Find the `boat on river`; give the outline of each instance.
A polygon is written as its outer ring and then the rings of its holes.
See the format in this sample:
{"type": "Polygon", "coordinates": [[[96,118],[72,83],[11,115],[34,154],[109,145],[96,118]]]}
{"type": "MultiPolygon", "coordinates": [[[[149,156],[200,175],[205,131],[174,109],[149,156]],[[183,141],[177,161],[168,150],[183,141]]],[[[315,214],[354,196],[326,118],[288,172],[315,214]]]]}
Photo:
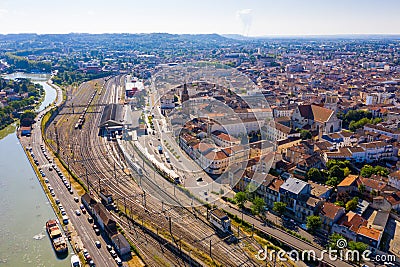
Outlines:
{"type": "Polygon", "coordinates": [[[50,220],[46,222],[46,230],[49,236],[54,249],[57,255],[62,256],[60,255],[64,255],[68,253],[68,246],[65,238],[56,220],[50,220]]]}

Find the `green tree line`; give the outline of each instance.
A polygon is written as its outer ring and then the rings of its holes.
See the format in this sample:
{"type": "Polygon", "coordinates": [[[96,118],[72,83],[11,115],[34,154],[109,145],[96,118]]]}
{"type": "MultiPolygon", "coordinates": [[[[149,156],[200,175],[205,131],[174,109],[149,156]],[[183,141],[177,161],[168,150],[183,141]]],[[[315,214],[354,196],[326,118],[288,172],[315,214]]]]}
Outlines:
{"type": "MultiPolygon", "coordinates": [[[[34,104],[39,99],[43,92],[43,88],[40,85],[31,83],[28,79],[23,79],[9,80],[0,78],[0,90],[11,90],[15,93],[21,94],[27,92],[29,97],[21,100],[9,101],[6,106],[0,109],[0,129],[4,128],[13,122],[15,118],[18,118],[18,112],[25,110],[34,104]]],[[[33,120],[29,120],[32,114],[26,114],[24,118],[27,118],[24,120],[27,124],[28,121],[33,122],[33,120]]]]}
{"type": "Polygon", "coordinates": [[[6,61],[11,65],[12,69],[23,69],[29,72],[35,70],[43,72],[50,72],[51,70],[51,63],[47,61],[40,61],[30,60],[25,57],[15,55],[15,54],[8,52],[5,55],[6,61]]]}

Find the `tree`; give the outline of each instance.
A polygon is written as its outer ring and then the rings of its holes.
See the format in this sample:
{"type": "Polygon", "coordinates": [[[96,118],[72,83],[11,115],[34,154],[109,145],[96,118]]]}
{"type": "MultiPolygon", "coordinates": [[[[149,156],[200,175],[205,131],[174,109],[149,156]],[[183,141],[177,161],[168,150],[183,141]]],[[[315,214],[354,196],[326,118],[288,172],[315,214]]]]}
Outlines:
{"type": "Polygon", "coordinates": [[[282,202],[274,202],[273,207],[273,211],[281,215],[285,212],[287,204],[282,202]]]}
{"type": "Polygon", "coordinates": [[[374,174],[387,177],[389,173],[389,171],[387,168],[380,166],[379,165],[374,167],[370,165],[364,165],[361,170],[361,176],[368,178],[369,177],[374,174]]]}
{"type": "Polygon", "coordinates": [[[333,249],[338,249],[337,244],[338,240],[342,239],[346,239],[341,235],[336,233],[333,233],[333,234],[329,236],[328,246],[333,249]]]}
{"type": "Polygon", "coordinates": [[[360,242],[350,241],[348,244],[348,249],[352,250],[356,250],[359,251],[360,255],[366,250],[368,249],[368,245],[362,242],[360,242]]]}
{"type": "Polygon", "coordinates": [[[26,111],[21,115],[20,120],[21,122],[21,126],[30,126],[34,123],[34,119],[36,115],[33,111],[26,111]]]}
{"type": "Polygon", "coordinates": [[[351,172],[349,168],[350,167],[346,167],[343,169],[344,173],[344,177],[346,177],[350,175],[351,173],[351,172]]]}
{"type": "Polygon", "coordinates": [[[318,181],[322,181],[323,179],[323,177],[320,171],[316,168],[312,168],[307,172],[306,177],[307,179],[318,182],[318,181]]]}
{"type": "Polygon", "coordinates": [[[389,173],[389,170],[386,168],[378,165],[374,167],[374,174],[377,174],[378,175],[387,177],[389,173]]]}
{"type": "Polygon", "coordinates": [[[365,185],[364,184],[360,184],[358,187],[358,190],[362,195],[365,191],[365,185]]]}
{"type": "Polygon", "coordinates": [[[252,213],[256,215],[261,213],[265,205],[265,203],[264,199],[263,199],[259,197],[255,197],[253,201],[253,203],[251,207],[252,213]]]}
{"type": "Polygon", "coordinates": [[[337,160],[336,160],[332,159],[334,160],[328,160],[328,161],[326,165],[328,170],[332,169],[332,167],[337,166],[343,169],[345,169],[347,167],[351,167],[351,165],[350,161],[346,160],[345,161],[337,160]]]}
{"type": "Polygon", "coordinates": [[[240,192],[236,193],[234,198],[239,207],[239,208],[243,209],[245,204],[247,200],[247,196],[245,192],[240,192]]]}
{"type": "Polygon", "coordinates": [[[329,174],[330,178],[333,177],[338,177],[336,178],[340,181],[344,179],[344,170],[337,165],[334,166],[329,170],[329,174]]]}
{"type": "Polygon", "coordinates": [[[245,191],[247,200],[253,200],[254,198],[254,193],[257,189],[257,185],[255,183],[251,182],[246,186],[246,187],[245,191]]]}
{"type": "Polygon", "coordinates": [[[327,181],[326,180],[326,185],[336,187],[339,183],[339,181],[337,177],[329,177],[327,181]]]}
{"type": "MultiPolygon", "coordinates": [[[[362,242],[360,242],[350,241],[347,246],[348,249],[353,251],[357,251],[359,252],[358,255],[362,255],[368,248],[368,245],[362,242]]],[[[351,258],[348,260],[355,261],[359,261],[361,260],[361,256],[358,256],[358,258],[355,254],[355,258],[351,258]]]]}
{"type": "Polygon", "coordinates": [[[306,227],[311,231],[309,232],[314,232],[321,226],[322,222],[320,217],[318,216],[313,216],[315,215],[307,217],[306,227]]]}
{"type": "Polygon", "coordinates": [[[300,130],[300,135],[301,139],[305,140],[307,139],[311,139],[312,137],[312,135],[310,131],[308,130],[300,130]]]}
{"type": "Polygon", "coordinates": [[[337,201],[334,203],[336,206],[345,207],[345,205],[343,201],[337,201]]]}
{"type": "Polygon", "coordinates": [[[356,197],[352,199],[346,203],[346,211],[353,211],[357,208],[358,204],[358,197],[356,197]]]}
{"type": "Polygon", "coordinates": [[[364,165],[362,168],[360,173],[362,177],[366,177],[367,178],[371,176],[373,173],[374,175],[374,168],[370,165],[364,165]]]}

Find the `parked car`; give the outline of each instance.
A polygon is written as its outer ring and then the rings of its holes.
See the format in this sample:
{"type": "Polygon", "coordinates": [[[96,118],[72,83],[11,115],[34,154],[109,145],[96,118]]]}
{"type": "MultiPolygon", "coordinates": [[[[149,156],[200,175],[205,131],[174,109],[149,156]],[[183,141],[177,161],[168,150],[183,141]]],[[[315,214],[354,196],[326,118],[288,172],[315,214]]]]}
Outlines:
{"type": "Polygon", "coordinates": [[[99,236],[101,233],[99,229],[95,229],[94,232],[95,230],[95,234],[99,236]]]}
{"type": "Polygon", "coordinates": [[[115,250],[112,249],[110,252],[111,255],[114,259],[119,256],[117,254],[115,251],[115,250]]]}
{"type": "Polygon", "coordinates": [[[300,224],[300,228],[306,231],[308,230],[307,226],[305,225],[307,224],[300,224]]]}

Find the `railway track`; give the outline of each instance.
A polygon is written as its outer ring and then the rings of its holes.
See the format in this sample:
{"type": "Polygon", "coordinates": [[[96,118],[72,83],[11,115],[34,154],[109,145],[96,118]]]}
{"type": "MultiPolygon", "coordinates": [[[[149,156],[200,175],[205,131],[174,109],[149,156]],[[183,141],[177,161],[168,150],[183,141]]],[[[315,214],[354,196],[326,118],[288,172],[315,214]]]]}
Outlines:
{"type": "MultiPolygon", "coordinates": [[[[189,249],[197,250],[197,257],[209,254],[210,246],[210,240],[212,245],[211,258],[224,266],[259,266],[248,252],[240,244],[229,244],[216,235],[214,229],[203,219],[199,219],[197,213],[182,207],[177,199],[161,189],[157,193],[171,200],[170,204],[175,202],[176,206],[166,206],[156,199],[149,196],[145,197],[145,193],[133,180],[125,170],[123,161],[113,144],[107,145],[103,139],[98,136],[97,126],[101,118],[99,113],[86,113],[87,118],[85,124],[81,130],[74,130],[73,124],[64,118],[67,114],[62,115],[55,119],[63,124],[56,126],[63,129],[60,140],[61,156],[68,161],[72,170],[86,183],[90,190],[99,192],[100,188],[106,187],[113,192],[115,198],[120,205],[127,207],[130,213],[155,229],[170,237],[178,246],[183,244],[189,249]],[[121,158],[121,163],[116,163],[113,158],[121,158]]],[[[107,102],[112,94],[114,101],[118,101],[117,90],[121,83],[121,79],[112,78],[103,85],[101,94],[93,99],[93,103],[99,106],[107,102]],[[109,90],[114,89],[114,94],[109,90]]],[[[149,265],[158,264],[152,255],[154,254],[148,247],[160,249],[160,244],[154,239],[145,246],[141,242],[142,238],[135,238],[130,234],[131,240],[142,252],[146,261],[149,265]]],[[[175,266],[186,266],[184,262],[172,253],[167,251],[162,254],[169,263],[175,266]]],[[[84,84],[81,88],[88,92],[82,95],[81,101],[85,99],[83,95],[89,97],[94,92],[84,84]]],[[[122,227],[129,227],[125,221],[117,216],[118,221],[122,227]]],[[[147,173],[155,172],[146,164],[145,169],[147,173]]],[[[251,241],[251,245],[255,248],[260,247],[257,242],[251,241]]],[[[147,182],[151,183],[151,178],[146,175],[147,182]]],[[[142,237],[147,236],[142,232],[142,237]]],[[[78,106],[80,102],[75,102],[78,106]]]]}

